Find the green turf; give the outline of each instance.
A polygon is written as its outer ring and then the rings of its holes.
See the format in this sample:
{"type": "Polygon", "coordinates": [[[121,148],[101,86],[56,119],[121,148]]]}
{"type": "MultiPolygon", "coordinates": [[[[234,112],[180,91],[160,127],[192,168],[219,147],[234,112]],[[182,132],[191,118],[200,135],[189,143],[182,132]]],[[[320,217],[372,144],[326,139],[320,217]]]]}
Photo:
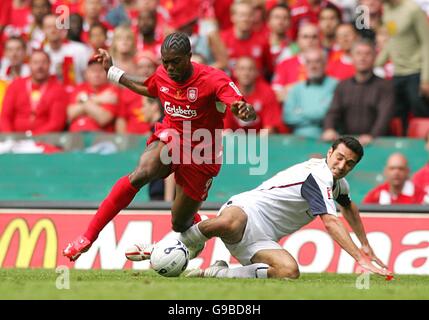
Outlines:
{"type": "Polygon", "coordinates": [[[56,285],[57,273],[53,270],[33,269],[0,269],[0,299],[153,299],[165,300],[174,299],[205,299],[309,299],[429,299],[429,276],[397,276],[396,280],[388,282],[379,277],[371,276],[369,282],[369,289],[356,289],[356,281],[358,275],[320,274],[303,274],[299,280],[219,279],[164,278],[151,271],[107,271],[93,270],[89,271],[71,270],[70,277],[70,289],[57,290],[56,285]]]}

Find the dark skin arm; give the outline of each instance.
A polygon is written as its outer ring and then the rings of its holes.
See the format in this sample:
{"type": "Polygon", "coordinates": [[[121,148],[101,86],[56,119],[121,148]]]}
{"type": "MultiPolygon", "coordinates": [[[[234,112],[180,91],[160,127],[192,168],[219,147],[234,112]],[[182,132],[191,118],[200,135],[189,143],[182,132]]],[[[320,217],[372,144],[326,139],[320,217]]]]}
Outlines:
{"type": "MultiPolygon", "coordinates": [[[[121,77],[119,81],[119,83],[131,90],[141,95],[147,96],[149,97],[153,97],[149,92],[146,86],[132,79],[132,77],[124,73],[121,77]]],[[[98,49],[99,52],[95,57],[98,61],[102,63],[103,66],[107,73],[111,66],[113,66],[113,62],[111,57],[107,51],[103,49],[98,49]]]]}
{"type": "Polygon", "coordinates": [[[244,101],[236,101],[231,104],[231,110],[235,116],[244,121],[248,122],[256,119],[256,113],[252,105],[244,101]]]}
{"type": "MultiPolygon", "coordinates": [[[[244,121],[251,121],[256,119],[256,113],[251,105],[246,102],[242,101],[236,101],[231,104],[231,109],[234,114],[240,119],[244,121]]],[[[153,97],[149,92],[146,86],[136,81],[130,76],[126,74],[123,74],[118,82],[123,85],[129,89],[139,94],[144,96],[153,97]]],[[[107,51],[103,49],[98,49],[99,53],[94,57],[101,62],[107,73],[109,68],[113,66],[113,62],[111,57],[107,51]]]]}

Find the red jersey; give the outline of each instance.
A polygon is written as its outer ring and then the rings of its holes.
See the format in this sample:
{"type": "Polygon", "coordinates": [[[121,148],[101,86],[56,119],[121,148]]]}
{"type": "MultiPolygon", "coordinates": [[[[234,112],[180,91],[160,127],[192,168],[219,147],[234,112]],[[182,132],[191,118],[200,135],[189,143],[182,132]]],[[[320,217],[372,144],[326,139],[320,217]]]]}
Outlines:
{"type": "Polygon", "coordinates": [[[243,97],[253,106],[256,112],[257,116],[255,120],[249,122],[245,122],[235,117],[231,110],[227,110],[224,122],[225,128],[235,130],[241,128],[246,130],[253,129],[259,130],[265,128],[278,128],[282,125],[281,108],[278,102],[275,94],[267,82],[262,79],[258,79],[256,82],[255,87],[252,93],[243,97]]]}
{"type": "Polygon", "coordinates": [[[279,87],[283,87],[287,85],[292,84],[296,82],[306,80],[307,74],[303,59],[299,55],[295,55],[295,56],[291,58],[284,61],[277,65],[274,75],[272,83],[273,88],[279,87]]]}
{"type": "Polygon", "coordinates": [[[130,90],[123,90],[121,93],[120,103],[120,107],[119,116],[125,119],[127,124],[126,132],[131,133],[139,133],[143,134],[151,131],[152,124],[146,121],[142,108],[144,104],[144,97],[130,90]]]}
{"type": "Polygon", "coordinates": [[[413,182],[417,187],[422,188],[429,196],[429,163],[423,167],[415,173],[412,179],[413,182]]]}
{"type": "Polygon", "coordinates": [[[65,128],[66,120],[66,108],[68,101],[67,94],[61,85],[55,77],[50,77],[44,84],[40,85],[34,84],[30,77],[18,78],[11,83],[7,89],[3,102],[3,106],[0,121],[0,132],[21,132],[30,131],[34,134],[38,134],[61,131],[65,128]]]}
{"type": "Polygon", "coordinates": [[[213,0],[213,6],[216,19],[219,25],[219,28],[222,32],[222,30],[226,30],[232,27],[233,25],[231,21],[231,15],[229,14],[231,5],[233,4],[234,0],[213,0]]]}
{"type": "Polygon", "coordinates": [[[351,58],[343,53],[333,53],[328,61],[326,69],[326,74],[338,80],[344,80],[352,77],[355,75],[356,71],[351,58]]]}
{"type": "Polygon", "coordinates": [[[395,204],[422,204],[425,196],[424,190],[415,185],[410,181],[406,181],[402,190],[400,194],[396,196],[390,193],[388,182],[380,185],[368,193],[363,200],[363,203],[368,204],[394,205],[395,204]]]}
{"type": "MultiPolygon", "coordinates": [[[[106,91],[110,91],[117,95],[117,103],[100,104],[100,106],[111,113],[116,116],[119,111],[119,91],[118,87],[112,84],[108,83],[104,85],[97,89],[95,89],[87,83],[83,83],[76,88],[71,95],[70,104],[74,104],[78,102],[82,94],[88,97],[95,95],[99,95],[106,91]]],[[[114,123],[113,121],[105,126],[101,127],[96,120],[92,118],[88,115],[80,115],[71,122],[69,129],[69,131],[73,132],[82,131],[101,131],[114,132],[114,123]]]]}
{"type": "Polygon", "coordinates": [[[263,32],[252,32],[251,36],[247,39],[239,39],[235,36],[233,27],[228,30],[221,32],[221,38],[227,49],[229,60],[229,68],[233,71],[237,58],[244,56],[249,56],[253,58],[261,75],[267,73],[271,74],[273,69],[273,62],[271,58],[270,46],[267,38],[263,32]]]}
{"type": "MultiPolygon", "coordinates": [[[[215,139],[219,139],[219,133],[216,129],[222,130],[225,106],[229,107],[235,101],[243,100],[243,97],[237,87],[232,81],[223,71],[204,65],[192,62],[194,68],[193,73],[189,79],[182,83],[176,82],[169,78],[165,69],[162,65],[158,67],[155,73],[144,82],[148,90],[151,95],[159,98],[164,109],[165,116],[161,125],[167,129],[173,129],[179,134],[181,146],[186,145],[190,145],[193,150],[197,146],[202,149],[208,145],[212,146],[210,159],[206,157],[202,156],[205,161],[216,161],[221,153],[222,149],[213,150],[213,145],[221,149],[221,143],[215,143],[215,139]],[[197,139],[192,137],[197,129],[207,129],[211,136],[211,139],[201,138],[200,134],[197,139]],[[224,105],[217,103],[222,102],[224,105]]],[[[162,141],[169,140],[163,134],[168,132],[162,132],[159,136],[162,141]]],[[[182,152],[182,156],[188,157],[188,152],[182,152]]]]}

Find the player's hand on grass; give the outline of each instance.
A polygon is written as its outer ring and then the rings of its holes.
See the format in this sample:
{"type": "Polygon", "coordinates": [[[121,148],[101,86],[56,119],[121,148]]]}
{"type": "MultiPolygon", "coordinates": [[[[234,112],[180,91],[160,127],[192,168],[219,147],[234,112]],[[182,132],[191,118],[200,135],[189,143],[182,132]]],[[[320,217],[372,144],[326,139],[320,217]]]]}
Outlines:
{"type": "Polygon", "coordinates": [[[361,268],[374,274],[382,276],[391,276],[394,274],[391,272],[386,268],[382,268],[374,266],[370,260],[365,255],[361,255],[363,256],[357,261],[361,268]]]}
{"type": "Polygon", "coordinates": [[[383,268],[387,269],[388,267],[374,254],[373,250],[370,245],[363,245],[361,248],[361,253],[369,259],[367,260],[374,262],[380,266],[382,268],[383,268]]]}
{"type": "Polygon", "coordinates": [[[111,66],[113,66],[113,62],[112,58],[106,50],[99,48],[98,50],[98,54],[94,56],[97,60],[97,61],[101,62],[103,66],[107,73],[111,66]]]}
{"type": "Polygon", "coordinates": [[[236,101],[231,104],[231,111],[240,119],[244,121],[248,121],[255,120],[256,118],[256,113],[253,107],[249,104],[243,101],[236,101]]]}

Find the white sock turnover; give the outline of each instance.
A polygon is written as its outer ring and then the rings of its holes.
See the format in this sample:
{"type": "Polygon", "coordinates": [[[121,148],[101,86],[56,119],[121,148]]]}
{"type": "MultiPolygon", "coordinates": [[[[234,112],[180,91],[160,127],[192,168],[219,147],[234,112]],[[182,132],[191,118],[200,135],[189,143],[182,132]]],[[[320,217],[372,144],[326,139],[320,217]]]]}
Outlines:
{"type": "Polygon", "coordinates": [[[234,268],[226,268],[221,270],[217,273],[216,277],[221,278],[268,278],[267,272],[268,272],[269,265],[262,263],[256,263],[250,265],[234,268]]]}
{"type": "Polygon", "coordinates": [[[198,227],[199,223],[192,225],[187,231],[180,233],[179,237],[178,239],[183,242],[186,246],[193,247],[204,242],[208,241],[209,239],[202,234],[198,227]]]}

